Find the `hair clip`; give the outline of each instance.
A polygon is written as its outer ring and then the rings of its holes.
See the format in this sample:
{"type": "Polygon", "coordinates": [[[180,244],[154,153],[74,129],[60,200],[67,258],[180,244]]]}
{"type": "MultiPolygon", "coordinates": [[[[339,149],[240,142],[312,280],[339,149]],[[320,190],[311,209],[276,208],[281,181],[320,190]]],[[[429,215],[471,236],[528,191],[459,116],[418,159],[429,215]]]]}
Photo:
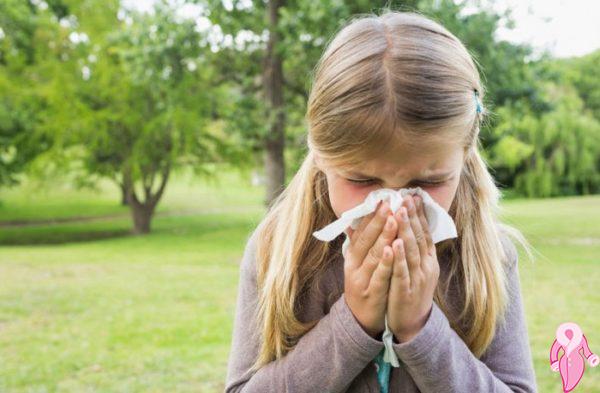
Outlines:
{"type": "Polygon", "coordinates": [[[482,111],[482,107],[481,103],[479,99],[479,95],[478,91],[474,89],[474,96],[476,105],[476,109],[477,113],[481,113],[482,111]]]}

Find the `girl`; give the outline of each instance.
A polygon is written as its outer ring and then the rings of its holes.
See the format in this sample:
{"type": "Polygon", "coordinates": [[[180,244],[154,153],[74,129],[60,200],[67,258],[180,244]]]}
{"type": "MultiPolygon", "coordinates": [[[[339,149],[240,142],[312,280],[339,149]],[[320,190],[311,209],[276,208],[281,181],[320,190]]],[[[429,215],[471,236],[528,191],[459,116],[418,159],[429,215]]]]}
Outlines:
{"type": "Polygon", "coordinates": [[[474,62],[461,42],[445,28],[420,14],[386,10],[383,14],[362,16],[343,27],[328,45],[317,66],[308,102],[308,153],[300,169],[249,238],[241,264],[236,314],[225,392],[448,392],[535,392],[536,386],[520,291],[516,249],[508,235],[522,244],[531,257],[528,243],[517,230],[498,222],[499,192],[478,151],[478,135],[484,111],[481,101],[484,91],[474,62]],[[341,254],[342,236],[329,243],[319,241],[311,234],[340,217],[341,213],[363,202],[368,193],[379,188],[402,188],[420,186],[452,216],[459,237],[432,245],[420,201],[407,196],[395,215],[384,202],[372,215],[364,217],[356,231],[345,230],[352,240],[345,259],[341,254]],[[399,363],[387,377],[378,364],[384,345],[381,339],[386,311],[399,363]]]}

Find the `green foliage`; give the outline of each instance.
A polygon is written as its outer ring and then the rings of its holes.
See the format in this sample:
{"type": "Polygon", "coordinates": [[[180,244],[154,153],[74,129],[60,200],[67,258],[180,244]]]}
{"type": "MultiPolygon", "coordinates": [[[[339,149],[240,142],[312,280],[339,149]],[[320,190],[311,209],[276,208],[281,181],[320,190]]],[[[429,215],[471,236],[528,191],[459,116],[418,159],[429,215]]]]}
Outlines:
{"type": "Polygon", "coordinates": [[[509,169],[514,171],[517,166],[524,160],[531,155],[534,150],[532,146],[522,142],[522,141],[511,135],[508,135],[501,139],[493,148],[493,153],[499,163],[508,167],[509,169]]]}
{"type": "Polygon", "coordinates": [[[600,70],[600,49],[588,55],[576,58],[568,59],[556,62],[556,67],[559,69],[558,74],[564,79],[564,83],[574,86],[585,107],[589,109],[595,118],[600,121],[600,78],[597,77],[600,70]]]}
{"type": "Polygon", "coordinates": [[[539,116],[517,107],[504,107],[498,112],[501,121],[495,131],[500,139],[493,149],[493,164],[500,170],[499,179],[507,179],[508,186],[514,187],[518,193],[528,196],[550,196],[597,193],[600,189],[600,176],[598,171],[600,152],[600,123],[584,107],[583,103],[573,88],[548,82],[544,88],[551,99],[552,110],[539,116]]]}
{"type": "Polygon", "coordinates": [[[51,131],[52,127],[58,125],[54,114],[61,113],[57,108],[59,91],[54,90],[59,78],[53,79],[58,72],[66,72],[72,68],[71,54],[78,49],[68,43],[68,38],[61,29],[54,14],[48,10],[39,9],[27,2],[15,0],[7,0],[0,3],[0,187],[17,183],[20,173],[43,153],[48,151],[53,145],[54,138],[51,131]]]}
{"type": "Polygon", "coordinates": [[[131,23],[116,22],[114,32],[106,36],[106,41],[95,54],[97,61],[89,65],[91,77],[81,83],[80,94],[81,101],[86,105],[83,115],[89,117],[89,127],[82,128],[76,139],[85,144],[90,152],[86,159],[90,171],[118,179],[126,168],[131,168],[134,181],[148,181],[145,177],[153,177],[166,168],[173,168],[179,165],[190,165],[201,171],[202,163],[220,160],[226,152],[227,146],[218,138],[210,134],[208,125],[212,100],[211,91],[206,87],[214,72],[208,63],[209,57],[196,45],[200,38],[191,20],[176,20],[173,11],[161,3],[157,5],[154,14],[130,13],[131,23]]]}

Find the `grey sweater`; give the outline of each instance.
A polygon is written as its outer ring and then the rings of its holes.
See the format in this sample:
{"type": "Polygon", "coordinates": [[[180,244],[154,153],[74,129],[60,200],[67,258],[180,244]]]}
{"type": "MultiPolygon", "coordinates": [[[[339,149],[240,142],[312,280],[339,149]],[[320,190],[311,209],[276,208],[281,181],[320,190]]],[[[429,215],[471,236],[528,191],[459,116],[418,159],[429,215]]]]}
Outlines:
{"type": "MultiPolygon", "coordinates": [[[[225,388],[225,392],[367,392],[380,393],[374,359],[384,346],[383,342],[368,335],[357,322],[347,304],[343,292],[343,256],[336,257],[320,277],[319,285],[313,291],[308,293],[297,317],[302,321],[319,320],[317,324],[299,340],[294,349],[278,360],[270,362],[254,373],[248,371],[258,353],[260,341],[257,329],[253,327],[257,313],[256,262],[255,258],[257,229],[249,237],[241,262],[236,311],[225,388]]],[[[400,362],[400,368],[392,367],[389,392],[536,392],[537,390],[521,296],[518,269],[518,253],[508,237],[501,240],[511,256],[508,274],[510,300],[504,325],[498,327],[492,344],[480,359],[476,358],[450,325],[446,316],[434,301],[429,318],[420,332],[408,342],[393,345],[400,362]]],[[[447,272],[440,262],[440,277],[447,272]]]]}

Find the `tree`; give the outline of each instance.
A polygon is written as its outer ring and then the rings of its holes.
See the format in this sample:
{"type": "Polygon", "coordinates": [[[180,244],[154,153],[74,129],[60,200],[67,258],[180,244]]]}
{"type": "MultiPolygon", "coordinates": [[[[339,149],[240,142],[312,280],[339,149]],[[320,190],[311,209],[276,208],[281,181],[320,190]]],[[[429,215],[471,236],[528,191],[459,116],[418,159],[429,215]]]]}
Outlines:
{"type": "Polygon", "coordinates": [[[544,89],[553,109],[541,115],[534,114],[525,106],[503,106],[499,113],[501,120],[495,130],[500,142],[495,145],[491,152],[491,161],[508,186],[514,187],[517,193],[530,197],[545,197],[563,195],[578,195],[594,193],[600,191],[600,176],[598,170],[600,166],[600,123],[592,115],[591,111],[586,111],[582,101],[572,86],[546,81],[544,89]]]}
{"type": "Polygon", "coordinates": [[[56,117],[66,113],[59,108],[70,91],[70,83],[63,84],[60,91],[54,89],[56,80],[61,80],[74,69],[73,55],[77,50],[59,23],[62,14],[59,2],[54,2],[52,7],[48,8],[17,0],[7,0],[0,3],[0,186],[8,186],[17,184],[20,176],[34,161],[43,159],[44,154],[50,151],[54,143],[52,131],[56,125],[56,117]]]}
{"type": "Polygon", "coordinates": [[[587,55],[573,58],[555,60],[556,66],[559,70],[557,74],[563,78],[564,83],[574,86],[585,107],[591,110],[593,116],[600,122],[600,80],[597,76],[599,72],[600,56],[600,50],[597,50],[587,55]]]}
{"type": "Polygon", "coordinates": [[[122,21],[115,23],[115,32],[106,36],[105,42],[101,43],[93,64],[89,64],[90,76],[81,85],[80,98],[86,107],[81,116],[88,119],[88,125],[75,134],[70,142],[86,146],[84,160],[89,173],[112,179],[123,189],[132,213],[135,233],[149,233],[154,211],[164,192],[172,171],[178,166],[191,166],[200,174],[211,175],[202,163],[220,161],[236,156],[235,149],[219,134],[208,126],[214,99],[208,84],[216,71],[210,66],[210,54],[197,43],[202,39],[191,21],[178,17],[174,9],[165,2],[156,3],[153,13],[128,12],[125,17],[121,10],[122,21]]]}

